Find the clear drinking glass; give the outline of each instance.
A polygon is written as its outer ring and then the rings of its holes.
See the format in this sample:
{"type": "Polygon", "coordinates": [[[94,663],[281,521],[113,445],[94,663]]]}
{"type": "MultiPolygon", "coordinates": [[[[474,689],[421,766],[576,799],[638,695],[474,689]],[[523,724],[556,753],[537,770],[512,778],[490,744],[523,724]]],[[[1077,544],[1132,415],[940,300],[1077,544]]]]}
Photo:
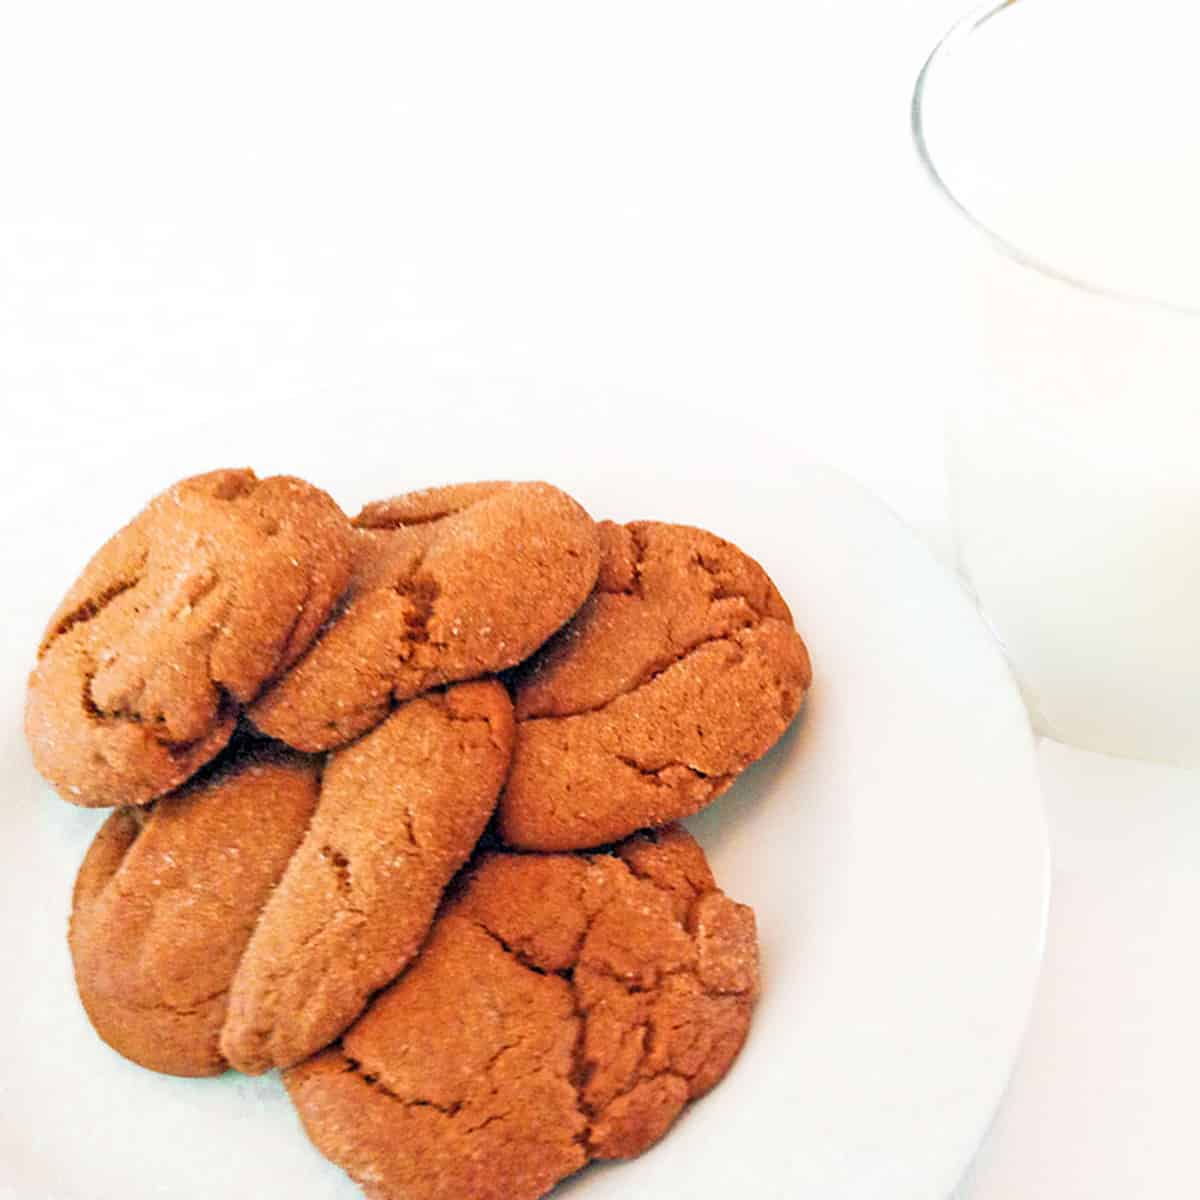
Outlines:
{"type": "Polygon", "coordinates": [[[912,130],[925,171],[959,216],[947,215],[943,260],[954,273],[962,325],[976,369],[948,424],[948,467],[960,564],[1010,658],[1039,731],[1088,749],[1185,765],[1200,765],[1200,72],[1195,63],[1200,24],[1192,6],[1173,0],[1004,0],[971,13],[940,42],[921,72],[913,99],[912,130]]]}

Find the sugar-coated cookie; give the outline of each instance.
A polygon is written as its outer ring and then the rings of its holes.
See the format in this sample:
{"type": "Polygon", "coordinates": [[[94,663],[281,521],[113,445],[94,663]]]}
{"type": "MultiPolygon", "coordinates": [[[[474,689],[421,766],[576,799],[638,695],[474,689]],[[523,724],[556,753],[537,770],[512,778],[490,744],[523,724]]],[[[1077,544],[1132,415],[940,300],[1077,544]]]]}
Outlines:
{"type": "Polygon", "coordinates": [[[232,979],[260,911],[301,840],[317,803],[320,773],[317,762],[293,754],[255,748],[222,761],[181,790],[148,807],[114,810],[95,838],[76,877],[69,937],[78,991],[89,1018],[102,1039],[127,1058],[156,1071],[188,1076],[220,1074],[227,1066],[218,1044],[232,979]]]}
{"type": "Polygon", "coordinates": [[[466,683],[409,700],[363,738],[328,757],[313,823],[261,916],[234,978],[221,1044],[224,1055],[238,1069],[253,1073],[298,1062],[335,1039],[357,1016],[373,992],[392,980],[407,964],[425,939],[446,885],[470,855],[490,819],[510,762],[513,734],[511,703],[501,683],[490,680],[466,683]]]}
{"type": "Polygon", "coordinates": [[[66,800],[89,807],[145,803],[178,786],[219,752],[231,736],[239,708],[255,698],[265,683],[300,657],[348,584],[354,531],[327,494],[296,478],[276,477],[260,480],[250,470],[222,470],[186,479],[159,495],[95,555],[49,621],[28,686],[25,728],[36,766],[66,800]]]}
{"type": "Polygon", "coordinates": [[[432,687],[485,675],[514,665],[532,653],[576,612],[595,583],[599,562],[598,536],[589,515],[565,493],[545,483],[476,483],[434,489],[368,505],[356,519],[360,540],[354,579],[345,605],[304,658],[253,706],[250,717],[261,731],[303,750],[323,750],[343,743],[376,725],[395,704],[432,687]]]}
{"type": "Polygon", "coordinates": [[[753,913],[719,892],[699,846],[678,826],[595,855],[484,855],[439,918],[424,951],[406,974],[380,996],[336,1046],[284,1073],[285,1084],[311,1140],[376,1200],[533,1200],[593,1159],[633,1157],[663,1137],[688,1101],[704,1094],[725,1075],[745,1040],[758,985],[758,951],[753,913]]]}
{"type": "Polygon", "coordinates": [[[615,841],[641,828],[660,826],[698,811],[727,789],[739,773],[774,744],[799,710],[811,680],[811,663],[787,606],[762,568],[734,545],[700,529],[652,522],[618,525],[600,524],[603,555],[598,587],[573,621],[513,677],[517,738],[512,771],[498,810],[500,834],[511,846],[543,850],[577,849],[615,841]]]}

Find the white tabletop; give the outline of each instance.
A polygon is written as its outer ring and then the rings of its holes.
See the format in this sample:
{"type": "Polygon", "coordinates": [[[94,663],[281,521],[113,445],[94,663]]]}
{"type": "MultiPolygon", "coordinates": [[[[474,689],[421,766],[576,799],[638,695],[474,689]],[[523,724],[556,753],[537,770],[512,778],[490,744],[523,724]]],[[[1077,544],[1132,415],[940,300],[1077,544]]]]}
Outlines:
{"type": "MultiPolygon", "coordinates": [[[[0,163],[0,469],[6,505],[23,516],[23,481],[56,472],[67,495],[102,494],[119,512],[138,508],[146,483],[127,463],[152,461],[161,481],[211,465],[215,438],[229,460],[320,477],[329,455],[390,456],[400,487],[425,483],[421,446],[453,439],[464,478],[578,470],[704,478],[786,478],[800,460],[829,461],[873,488],[949,560],[950,539],[940,451],[944,407],[972,385],[973,366],[958,346],[956,300],[945,278],[948,216],[920,178],[908,141],[907,97],[924,52],[961,6],[944,0],[736,4],[491,5],[454,0],[446,5],[206,6],[202,18],[155,4],[20,6],[0,43],[0,163]]],[[[1200,910],[1200,778],[1047,748],[1042,761],[1057,869],[1045,976],[1011,1091],[961,1193],[963,1199],[1178,1196],[1192,1172],[1191,1092],[1200,1056],[1192,915],[1200,910]]],[[[85,500],[48,551],[64,573],[95,535],[85,500]]],[[[10,548],[13,579],[29,564],[33,542],[10,548]]]]}
{"type": "Polygon", "coordinates": [[[1045,742],[1040,756],[1054,860],[1053,891],[1046,956],[1032,1023],[1008,1094],[961,1194],[962,1200],[1009,1200],[1014,1197],[1103,1199],[1194,1195],[1194,1093],[1200,1050],[1195,1014],[1200,1010],[1200,978],[1194,953],[1196,912],[1200,911],[1200,773],[1104,758],[1045,742]]]}

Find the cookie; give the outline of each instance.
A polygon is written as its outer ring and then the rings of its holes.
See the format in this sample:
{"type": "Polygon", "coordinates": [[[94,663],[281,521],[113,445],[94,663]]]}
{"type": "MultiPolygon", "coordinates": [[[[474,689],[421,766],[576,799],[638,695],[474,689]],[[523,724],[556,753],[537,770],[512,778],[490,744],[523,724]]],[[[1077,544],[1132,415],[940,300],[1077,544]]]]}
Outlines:
{"type": "Polygon", "coordinates": [[[401,972],[424,940],[446,885],[468,858],[489,821],[510,762],[513,728],[510,702],[502,685],[493,680],[463,684],[410,700],[361,740],[329,756],[313,824],[264,910],[234,978],[220,1047],[231,1065],[250,1073],[295,1063],[329,1043],[359,1014],[370,995],[401,972]]]}
{"type": "Polygon", "coordinates": [[[786,604],[762,568],[738,548],[706,531],[684,526],[639,521],[622,527],[605,521],[600,527],[603,555],[597,588],[575,619],[530,662],[514,673],[512,682],[518,726],[512,770],[498,812],[500,836],[513,847],[543,850],[578,849],[618,840],[641,828],[660,826],[698,811],[726,790],[741,771],[771,747],[798,712],[811,681],[811,661],[786,604]]]}
{"type": "Polygon", "coordinates": [[[706,1093],[727,1073],[745,1039],[758,986],[758,953],[753,913],[718,891],[699,846],[681,829],[673,826],[656,835],[637,837],[605,855],[486,855],[439,917],[425,949],[410,970],[378,998],[336,1046],[284,1073],[285,1084],[310,1139],[376,1200],[533,1200],[594,1159],[633,1157],[663,1137],[688,1101],[706,1093]]]}
{"type": "Polygon", "coordinates": [[[253,700],[266,682],[300,657],[349,581],[353,535],[345,516],[325,493],[293,477],[256,478],[250,470],[224,470],[185,479],[157,497],[95,555],[49,621],[28,686],[25,726],[35,765],[65,799],[88,807],[145,803],[175,788],[218,753],[231,737],[239,707],[253,700]]]}
{"type": "Polygon", "coordinates": [[[319,772],[315,762],[292,755],[251,753],[214,769],[149,809],[123,808],[113,812],[95,838],[76,878],[69,935],[78,991],[87,1014],[102,1039],[124,1056],[155,1071],[192,1076],[219,1074],[227,1066],[218,1046],[231,982],[259,912],[304,835],[318,798],[319,772]]]}
{"type": "Polygon", "coordinates": [[[584,510],[566,494],[544,483],[482,483],[434,489],[368,505],[355,520],[360,540],[355,576],[345,607],[304,658],[251,708],[251,718],[260,731],[311,752],[340,745],[376,725],[395,704],[435,686],[481,676],[510,667],[532,653],[573,615],[591,591],[599,567],[599,548],[595,527],[584,510]]]}

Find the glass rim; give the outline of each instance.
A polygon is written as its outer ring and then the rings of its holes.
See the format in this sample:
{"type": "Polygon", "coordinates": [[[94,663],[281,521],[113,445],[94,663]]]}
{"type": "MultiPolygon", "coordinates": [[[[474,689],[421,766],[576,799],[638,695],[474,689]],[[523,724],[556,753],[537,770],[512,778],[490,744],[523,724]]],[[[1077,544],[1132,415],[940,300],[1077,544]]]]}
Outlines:
{"type": "Polygon", "coordinates": [[[999,14],[1016,4],[1019,0],[987,0],[966,13],[943,34],[925,60],[916,78],[910,101],[910,131],[918,159],[928,180],[964,221],[996,251],[1020,267],[1077,290],[1125,305],[1192,317],[1200,317],[1200,305],[1168,300],[1153,295],[1122,290],[1070,272],[1026,250],[983,220],[955,193],[939,170],[926,135],[925,107],[928,84],[940,65],[964,47],[968,39],[999,14]]]}

